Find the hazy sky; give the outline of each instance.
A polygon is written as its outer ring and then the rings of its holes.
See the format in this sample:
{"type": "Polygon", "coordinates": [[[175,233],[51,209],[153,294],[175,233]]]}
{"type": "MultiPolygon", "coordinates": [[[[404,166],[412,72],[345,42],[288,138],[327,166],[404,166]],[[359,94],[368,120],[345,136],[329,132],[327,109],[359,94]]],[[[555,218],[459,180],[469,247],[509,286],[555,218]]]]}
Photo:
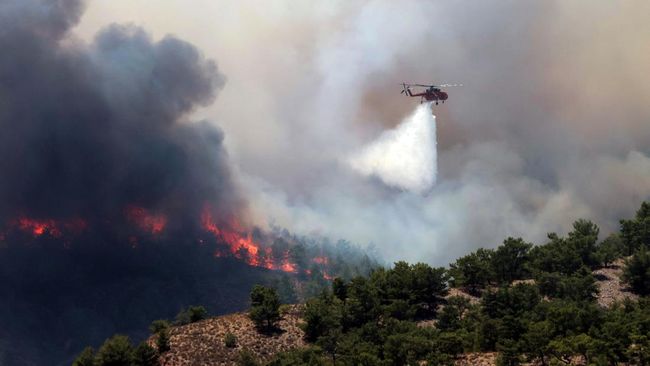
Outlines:
{"type": "Polygon", "coordinates": [[[298,233],[313,233],[345,238],[361,244],[375,243],[389,260],[404,259],[444,264],[472,248],[497,246],[505,236],[514,235],[538,242],[550,231],[566,232],[573,220],[582,217],[594,220],[607,232],[617,228],[617,219],[631,215],[643,199],[650,197],[650,26],[650,3],[644,0],[616,2],[602,0],[564,1],[339,1],[91,0],[75,35],[88,41],[106,24],[128,22],[143,27],[157,39],[169,33],[194,44],[208,57],[214,59],[228,81],[214,104],[196,113],[196,117],[208,119],[223,130],[230,160],[249,201],[250,214],[260,225],[272,221],[298,233]],[[449,90],[450,101],[434,109],[438,126],[438,178],[434,187],[423,193],[386,187],[381,181],[357,174],[342,162],[413,112],[418,102],[399,95],[400,82],[460,82],[466,86],[449,90]]]}

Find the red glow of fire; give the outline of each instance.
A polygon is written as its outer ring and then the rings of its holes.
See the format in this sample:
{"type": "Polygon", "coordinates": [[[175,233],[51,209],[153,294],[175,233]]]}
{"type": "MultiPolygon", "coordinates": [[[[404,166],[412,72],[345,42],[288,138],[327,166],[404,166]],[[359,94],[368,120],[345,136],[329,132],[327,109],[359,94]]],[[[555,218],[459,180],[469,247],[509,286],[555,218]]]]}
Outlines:
{"type": "Polygon", "coordinates": [[[60,220],[50,219],[36,219],[22,216],[11,223],[12,226],[22,231],[30,233],[35,237],[43,235],[47,233],[52,236],[58,238],[62,236],[64,231],[70,232],[75,234],[79,234],[86,229],[87,225],[85,221],[77,218],[73,219],[60,220]]]}
{"type": "MultiPolygon", "coordinates": [[[[216,220],[209,206],[206,206],[201,215],[201,227],[227,246],[225,250],[215,250],[214,257],[220,257],[233,256],[244,261],[249,265],[259,267],[291,273],[298,273],[298,267],[291,260],[289,250],[284,251],[281,256],[274,252],[271,247],[263,246],[254,239],[251,231],[244,229],[236,219],[224,220],[216,220]]],[[[70,234],[78,235],[89,227],[85,220],[79,218],[63,219],[39,219],[20,215],[18,218],[7,222],[8,228],[19,230],[37,237],[47,235],[57,238],[66,237],[70,234]]],[[[128,205],[124,210],[125,218],[140,230],[156,235],[161,233],[165,229],[168,222],[167,215],[156,213],[137,205],[128,205]]],[[[324,266],[329,265],[329,258],[322,256],[311,259],[314,263],[324,266]]],[[[138,236],[130,235],[127,240],[132,249],[139,247],[138,236]]],[[[5,241],[7,232],[0,229],[0,243],[5,241]]],[[[324,272],[323,277],[329,280],[333,278],[324,272]]],[[[65,247],[70,245],[69,237],[65,239],[65,247]]],[[[200,246],[205,244],[203,239],[197,239],[200,246]]],[[[305,273],[310,275],[311,271],[304,269],[305,273]]]]}
{"type": "Polygon", "coordinates": [[[60,237],[62,234],[60,230],[57,226],[54,220],[49,219],[43,220],[33,219],[22,217],[17,220],[17,228],[23,231],[30,232],[35,236],[39,236],[45,234],[43,233],[49,232],[52,236],[56,237],[60,237]]]}
{"type": "Polygon", "coordinates": [[[167,217],[162,214],[155,214],[142,207],[136,206],[128,206],[125,210],[126,218],[143,231],[153,234],[158,234],[163,231],[167,223],[167,217]]]}
{"type": "MultiPolygon", "coordinates": [[[[230,253],[236,257],[245,260],[248,265],[255,266],[275,270],[279,270],[287,272],[296,272],[295,265],[290,262],[288,251],[284,255],[281,263],[274,263],[271,257],[271,248],[266,248],[263,252],[259,244],[254,241],[250,232],[241,228],[241,225],[234,219],[223,225],[219,225],[214,218],[208,206],[206,206],[203,211],[201,217],[201,225],[205,231],[210,233],[228,245],[230,253]],[[265,254],[263,259],[261,254],[265,254]]],[[[217,252],[215,257],[223,257],[225,253],[217,252]]]]}

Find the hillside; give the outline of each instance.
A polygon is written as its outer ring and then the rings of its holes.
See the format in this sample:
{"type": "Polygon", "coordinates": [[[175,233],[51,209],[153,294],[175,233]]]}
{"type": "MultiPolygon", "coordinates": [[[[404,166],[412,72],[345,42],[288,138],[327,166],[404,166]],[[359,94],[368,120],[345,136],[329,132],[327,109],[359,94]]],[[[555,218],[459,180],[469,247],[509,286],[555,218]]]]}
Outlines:
{"type": "Polygon", "coordinates": [[[206,319],[204,307],[193,307],[178,315],[171,328],[165,320],[151,325],[153,336],[135,348],[126,337],[113,336],[96,352],[88,348],[75,365],[115,365],[102,360],[122,358],[127,366],[239,365],[295,366],[366,365],[541,365],[556,364],[577,365],[650,364],[650,251],[650,204],[644,202],[634,219],[621,221],[621,230],[599,241],[599,227],[587,220],[577,220],[566,237],[551,233],[547,243],[534,245],[519,238],[507,238],[495,249],[480,248],[458,259],[447,268],[397,262],[390,268],[377,268],[366,276],[337,277],[322,291],[312,293],[302,305],[282,306],[276,289],[256,285],[251,292],[249,312],[206,319]]]}
{"type": "MultiPolygon", "coordinates": [[[[208,319],[186,325],[170,328],[170,343],[171,349],[160,358],[160,366],[225,365],[236,365],[237,357],[242,349],[249,349],[259,361],[269,361],[278,353],[305,346],[304,331],[300,328],[304,307],[300,305],[293,305],[286,308],[279,325],[281,332],[269,335],[261,334],[245,312],[226,315],[208,319]],[[237,337],[237,347],[229,348],[225,346],[224,340],[227,333],[232,333],[237,337]]],[[[611,266],[593,270],[599,290],[596,301],[600,306],[608,307],[627,298],[638,300],[638,295],[631,293],[621,281],[623,259],[618,259],[611,266]]],[[[489,366],[496,365],[497,352],[473,352],[460,355],[454,363],[458,366],[481,365],[489,366]]],[[[453,287],[446,297],[460,296],[466,298],[472,303],[477,304],[481,299],[453,287]]],[[[418,322],[422,326],[435,326],[435,320],[418,322]]],[[[151,336],[148,342],[155,346],[155,337],[151,336]]]]}
{"type": "MultiPolygon", "coordinates": [[[[286,309],[278,326],[281,331],[270,335],[262,334],[256,330],[255,326],[246,313],[238,313],[217,317],[178,327],[173,327],[170,331],[170,345],[171,349],[160,358],[160,365],[165,366],[197,365],[234,365],[239,353],[242,349],[248,349],[260,360],[269,361],[276,353],[304,346],[304,333],[298,326],[301,321],[301,306],[294,305],[286,309]],[[227,333],[233,334],[237,339],[237,346],[232,348],[226,347],[224,340],[227,333]]],[[[149,343],[155,346],[155,337],[150,337],[149,343]]]]}

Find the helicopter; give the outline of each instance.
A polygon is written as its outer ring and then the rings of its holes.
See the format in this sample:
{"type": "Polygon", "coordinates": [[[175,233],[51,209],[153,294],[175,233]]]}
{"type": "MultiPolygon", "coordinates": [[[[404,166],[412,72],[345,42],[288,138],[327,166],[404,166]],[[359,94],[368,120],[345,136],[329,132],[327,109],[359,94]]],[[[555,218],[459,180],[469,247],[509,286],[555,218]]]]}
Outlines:
{"type": "Polygon", "coordinates": [[[447,84],[435,85],[413,84],[402,83],[403,89],[400,93],[410,97],[420,97],[420,104],[425,100],[429,102],[435,101],[436,106],[440,102],[444,103],[448,98],[448,94],[440,89],[442,88],[451,87],[462,86],[462,84],[447,84]],[[422,87],[427,89],[419,93],[412,93],[410,87],[422,87]]]}

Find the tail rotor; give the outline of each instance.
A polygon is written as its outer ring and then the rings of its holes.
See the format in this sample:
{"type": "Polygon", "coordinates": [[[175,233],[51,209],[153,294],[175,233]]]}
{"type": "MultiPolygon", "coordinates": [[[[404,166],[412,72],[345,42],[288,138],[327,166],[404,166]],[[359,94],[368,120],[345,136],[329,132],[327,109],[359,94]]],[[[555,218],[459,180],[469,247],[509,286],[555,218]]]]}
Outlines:
{"type": "Polygon", "coordinates": [[[403,89],[400,93],[400,94],[404,94],[408,96],[411,96],[410,85],[405,84],[407,83],[402,83],[403,89]]]}

